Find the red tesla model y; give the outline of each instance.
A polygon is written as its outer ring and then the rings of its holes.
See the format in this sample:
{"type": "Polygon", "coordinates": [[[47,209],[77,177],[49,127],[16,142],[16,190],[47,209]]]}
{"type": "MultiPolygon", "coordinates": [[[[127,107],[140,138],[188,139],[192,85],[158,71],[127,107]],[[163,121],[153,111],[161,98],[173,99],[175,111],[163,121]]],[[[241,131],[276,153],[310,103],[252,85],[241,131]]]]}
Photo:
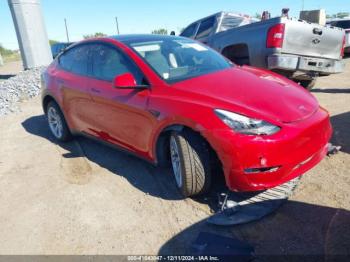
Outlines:
{"type": "Polygon", "coordinates": [[[332,131],[328,112],[320,106],[314,96],[293,82],[272,72],[247,66],[240,67],[233,64],[215,51],[204,45],[192,40],[174,36],[146,35],[127,35],[87,40],[74,44],[59,55],[42,75],[43,88],[42,95],[43,108],[53,135],[60,141],[67,141],[77,134],[82,134],[108,143],[128,151],[157,165],[172,164],[175,183],[185,197],[203,193],[211,186],[214,163],[218,162],[224,174],[227,186],[234,191],[256,191],[274,187],[301,175],[314,166],[325,156],[332,131]]]}

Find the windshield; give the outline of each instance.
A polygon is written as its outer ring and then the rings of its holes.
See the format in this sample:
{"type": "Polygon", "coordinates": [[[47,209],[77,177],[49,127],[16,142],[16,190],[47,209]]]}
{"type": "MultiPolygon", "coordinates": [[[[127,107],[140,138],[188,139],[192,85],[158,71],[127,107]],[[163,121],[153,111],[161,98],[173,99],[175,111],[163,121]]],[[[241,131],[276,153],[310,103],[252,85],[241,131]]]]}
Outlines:
{"type": "Polygon", "coordinates": [[[202,75],[232,67],[232,64],[222,56],[206,46],[192,40],[179,38],[169,39],[164,39],[153,41],[129,42],[129,46],[135,50],[154,70],[162,78],[168,82],[174,82],[202,75]]]}

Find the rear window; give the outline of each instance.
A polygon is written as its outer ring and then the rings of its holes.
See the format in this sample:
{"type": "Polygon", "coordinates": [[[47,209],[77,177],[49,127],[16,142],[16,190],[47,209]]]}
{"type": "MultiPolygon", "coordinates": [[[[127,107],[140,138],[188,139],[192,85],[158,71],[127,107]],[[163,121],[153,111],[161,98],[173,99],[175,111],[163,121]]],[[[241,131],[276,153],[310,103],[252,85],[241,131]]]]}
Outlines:
{"type": "Polygon", "coordinates": [[[190,38],[194,36],[195,32],[196,29],[198,24],[197,23],[192,25],[191,25],[184,30],[181,34],[181,36],[188,37],[190,38]]]}
{"type": "Polygon", "coordinates": [[[256,22],[252,18],[239,15],[231,14],[226,14],[223,19],[220,26],[220,32],[223,31],[224,31],[241,26],[256,22]]]}
{"type": "Polygon", "coordinates": [[[200,24],[196,37],[196,39],[198,39],[206,37],[212,32],[213,28],[214,25],[216,21],[216,17],[214,16],[202,21],[200,24]]]}

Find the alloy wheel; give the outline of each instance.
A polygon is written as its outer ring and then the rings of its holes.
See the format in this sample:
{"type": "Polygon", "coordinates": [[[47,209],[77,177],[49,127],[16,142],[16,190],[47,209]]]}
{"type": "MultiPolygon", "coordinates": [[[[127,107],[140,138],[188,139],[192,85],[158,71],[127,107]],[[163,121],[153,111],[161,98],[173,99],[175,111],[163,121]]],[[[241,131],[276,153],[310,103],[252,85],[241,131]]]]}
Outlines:
{"type": "Polygon", "coordinates": [[[177,185],[180,189],[182,186],[182,169],[180,157],[179,150],[177,143],[177,142],[174,136],[171,136],[170,141],[170,149],[171,159],[173,170],[173,171],[177,185]]]}
{"type": "Polygon", "coordinates": [[[63,127],[62,120],[60,115],[55,108],[51,107],[49,107],[47,117],[48,115],[48,121],[50,129],[54,136],[59,139],[62,137],[63,131],[63,127]]]}

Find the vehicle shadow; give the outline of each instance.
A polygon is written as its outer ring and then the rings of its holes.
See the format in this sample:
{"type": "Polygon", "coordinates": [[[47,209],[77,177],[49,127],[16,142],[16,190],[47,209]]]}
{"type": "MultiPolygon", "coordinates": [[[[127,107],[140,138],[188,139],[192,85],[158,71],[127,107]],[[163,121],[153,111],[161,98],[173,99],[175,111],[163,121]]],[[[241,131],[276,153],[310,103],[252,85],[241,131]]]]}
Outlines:
{"type": "Polygon", "coordinates": [[[333,128],[333,135],[331,141],[334,145],[341,146],[341,152],[345,152],[350,154],[350,138],[349,134],[350,126],[350,112],[346,112],[341,114],[335,115],[331,117],[331,121],[333,128]]]}
{"type": "MultiPolygon", "coordinates": [[[[256,222],[230,227],[222,227],[210,225],[203,220],[185,229],[167,241],[159,250],[159,255],[185,255],[193,254],[194,250],[190,247],[200,232],[207,232],[226,237],[236,238],[253,246],[260,261],[324,261],[321,256],[328,255],[342,255],[342,257],[329,256],[325,261],[335,261],[333,258],[344,258],[336,261],[347,261],[345,255],[350,256],[350,212],[346,210],[327,207],[293,201],[289,201],[276,212],[256,222]],[[292,257],[282,257],[280,256],[295,255],[295,260],[291,260],[292,257]]],[[[226,261],[235,261],[231,259],[226,261]]]]}
{"type": "MultiPolygon", "coordinates": [[[[42,137],[59,146],[66,152],[61,155],[66,159],[73,158],[80,158],[85,157],[89,160],[106,169],[116,175],[124,177],[131,184],[143,192],[153,196],[168,200],[183,200],[183,197],[176,188],[171,168],[162,168],[156,167],[146,161],[124,152],[87,138],[80,136],[75,137],[74,140],[67,143],[60,143],[53,137],[48,127],[45,115],[39,115],[28,118],[21,124],[27,132],[34,135],[42,137]]],[[[207,205],[213,210],[217,210],[217,192],[225,192],[227,189],[223,177],[220,179],[216,179],[211,191],[206,195],[193,199],[196,201],[207,205]]]]}
{"type": "Polygon", "coordinates": [[[84,137],[79,136],[75,137],[72,141],[65,143],[58,142],[52,135],[49,129],[44,115],[39,115],[28,118],[21,124],[28,133],[45,138],[52,143],[56,144],[67,152],[61,155],[65,158],[74,158],[85,157],[89,160],[106,169],[116,175],[121,176],[128,180],[129,183],[145,193],[153,196],[171,200],[179,200],[183,198],[178,191],[174,183],[170,168],[157,168],[146,161],[126,153],[84,137]]]}
{"type": "Polygon", "coordinates": [[[318,89],[316,88],[311,90],[312,93],[328,93],[332,94],[331,93],[335,94],[339,93],[350,94],[350,89],[346,88],[334,88],[318,89]]]}
{"type": "Polygon", "coordinates": [[[0,74],[0,80],[6,80],[16,75],[12,74],[0,74]]]}

